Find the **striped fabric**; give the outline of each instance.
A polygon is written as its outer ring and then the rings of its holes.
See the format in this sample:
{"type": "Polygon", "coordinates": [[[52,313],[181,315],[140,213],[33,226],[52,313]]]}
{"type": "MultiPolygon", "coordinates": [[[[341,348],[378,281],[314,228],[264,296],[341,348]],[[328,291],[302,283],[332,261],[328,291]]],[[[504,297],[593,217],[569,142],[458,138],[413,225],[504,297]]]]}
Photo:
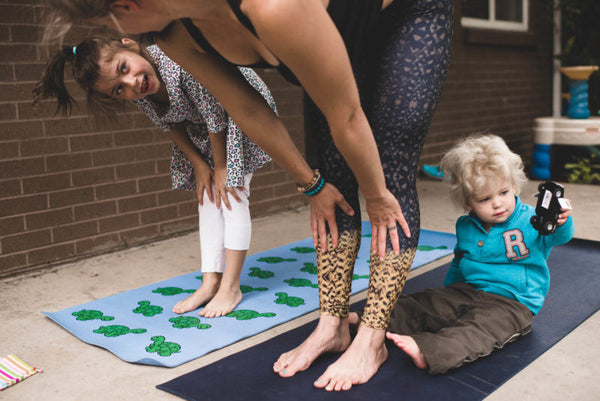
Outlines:
{"type": "Polygon", "coordinates": [[[13,353],[3,358],[0,358],[0,391],[38,372],[42,372],[40,369],[30,366],[17,357],[13,353]]]}

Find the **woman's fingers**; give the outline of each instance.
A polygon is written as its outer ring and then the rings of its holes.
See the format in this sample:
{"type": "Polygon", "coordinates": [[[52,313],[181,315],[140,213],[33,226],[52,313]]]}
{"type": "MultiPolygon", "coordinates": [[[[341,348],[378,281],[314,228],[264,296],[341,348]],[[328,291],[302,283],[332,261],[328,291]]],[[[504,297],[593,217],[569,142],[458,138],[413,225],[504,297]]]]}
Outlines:
{"type": "MultiPolygon", "coordinates": [[[[396,225],[395,222],[393,226],[388,227],[388,231],[393,250],[396,255],[399,254],[399,239],[398,230],[396,225]]],[[[385,256],[385,248],[384,250],[384,258],[385,256]]]]}
{"type": "Polygon", "coordinates": [[[340,199],[339,197],[336,201],[337,206],[339,206],[347,215],[352,216],[354,215],[354,210],[341,194],[340,195],[340,199]]]}
{"type": "Polygon", "coordinates": [[[377,248],[378,228],[378,226],[372,223],[371,226],[371,252],[373,253],[378,251],[377,248]]]}
{"type": "Polygon", "coordinates": [[[314,214],[311,208],[311,211],[310,224],[313,242],[313,246],[316,248],[318,245],[318,218],[315,212],[314,214]]]}
{"type": "Polygon", "coordinates": [[[386,254],[386,247],[388,232],[392,249],[395,254],[400,254],[400,239],[402,235],[407,238],[411,237],[410,228],[403,214],[399,203],[395,197],[388,191],[384,196],[377,198],[371,200],[367,199],[367,210],[371,223],[372,232],[371,237],[371,249],[372,253],[377,253],[380,259],[384,261],[386,254]],[[398,232],[402,229],[402,233],[398,232]]]}
{"type": "Polygon", "coordinates": [[[385,260],[386,249],[387,233],[387,229],[385,226],[381,226],[378,228],[377,239],[377,249],[379,256],[380,260],[385,260]]]}
{"type": "MultiPolygon", "coordinates": [[[[338,242],[338,230],[335,218],[335,214],[327,220],[327,223],[329,227],[330,235],[331,233],[332,245],[333,249],[337,248],[338,242]]],[[[326,248],[325,251],[327,250],[326,248]]]]}
{"type": "Polygon", "coordinates": [[[327,237],[325,219],[323,218],[319,218],[318,221],[318,235],[322,253],[326,253],[328,248],[327,247],[327,237]]]}
{"type": "Polygon", "coordinates": [[[313,245],[321,247],[322,252],[327,252],[327,234],[328,228],[331,235],[333,249],[337,247],[339,234],[336,219],[336,205],[345,213],[351,216],[354,215],[354,210],[335,186],[326,183],[321,191],[317,194],[310,197],[311,213],[311,230],[313,237],[313,245]]]}
{"type": "Polygon", "coordinates": [[[412,237],[411,236],[410,228],[407,222],[402,213],[401,211],[400,213],[396,219],[403,231],[405,236],[408,238],[412,237]]]}

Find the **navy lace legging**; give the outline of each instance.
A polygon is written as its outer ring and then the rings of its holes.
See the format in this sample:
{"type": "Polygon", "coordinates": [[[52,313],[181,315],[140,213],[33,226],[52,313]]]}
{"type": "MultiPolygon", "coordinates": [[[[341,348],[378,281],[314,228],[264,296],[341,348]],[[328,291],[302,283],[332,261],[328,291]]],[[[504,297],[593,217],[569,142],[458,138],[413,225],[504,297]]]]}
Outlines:
{"type": "MultiPolygon", "coordinates": [[[[409,252],[409,268],[418,242],[420,221],[416,182],[419,157],[448,71],[451,49],[453,13],[453,0],[396,0],[382,12],[374,30],[369,35],[364,51],[357,57],[352,58],[362,103],[378,147],[387,187],[398,200],[411,231],[411,238],[404,237],[400,228],[401,254],[409,252]]],[[[341,238],[354,238],[348,246],[357,248],[360,244],[360,219],[358,193],[358,185],[350,169],[333,142],[326,120],[313,103],[305,95],[305,130],[310,137],[307,141],[308,160],[317,160],[318,166],[325,179],[337,187],[356,212],[354,217],[348,216],[338,209],[335,214],[341,238]]],[[[343,316],[347,313],[344,300],[340,301],[339,284],[325,282],[333,277],[330,273],[320,274],[321,312],[343,316]]],[[[321,260],[318,264],[347,265],[352,269],[356,253],[343,248],[339,253],[327,256],[327,261],[321,260]]],[[[395,302],[403,286],[407,269],[404,265],[404,272],[395,278],[384,278],[398,281],[395,295],[383,303],[395,302]]],[[[380,283],[370,283],[369,291],[382,291],[380,283]]],[[[381,306],[377,301],[377,309],[384,308],[383,314],[390,314],[392,305],[381,306]]],[[[374,266],[372,257],[370,282],[374,280],[374,266]]],[[[379,326],[387,325],[386,321],[369,325],[379,326]]],[[[391,251],[391,243],[388,237],[387,250],[391,251]]]]}

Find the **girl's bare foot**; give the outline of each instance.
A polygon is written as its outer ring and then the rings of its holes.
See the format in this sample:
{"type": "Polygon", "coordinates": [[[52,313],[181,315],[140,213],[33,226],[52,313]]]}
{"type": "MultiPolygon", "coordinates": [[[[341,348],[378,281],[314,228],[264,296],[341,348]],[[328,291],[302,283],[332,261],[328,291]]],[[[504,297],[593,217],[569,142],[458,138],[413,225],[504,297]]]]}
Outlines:
{"type": "Polygon", "coordinates": [[[417,368],[421,369],[425,369],[429,366],[423,355],[418,345],[412,337],[389,332],[385,335],[396,344],[395,345],[404,351],[408,355],[412,358],[413,362],[417,368]]]}
{"type": "Polygon", "coordinates": [[[324,373],[318,380],[314,382],[314,386],[318,388],[323,388],[329,391],[349,390],[354,385],[368,382],[375,374],[387,358],[387,350],[384,343],[385,337],[385,331],[380,329],[374,329],[360,325],[358,333],[353,342],[339,359],[334,363],[328,367],[324,373]]]}
{"type": "Polygon", "coordinates": [[[203,280],[201,286],[192,294],[184,300],[177,303],[172,310],[174,313],[181,314],[192,311],[205,304],[213,298],[217,292],[220,282],[221,273],[205,273],[203,276],[203,280]]]}
{"type": "Polygon", "coordinates": [[[348,326],[347,319],[326,315],[321,315],[319,322],[316,328],[306,340],[296,348],[281,355],[277,361],[273,364],[273,370],[282,377],[290,377],[301,371],[306,370],[316,358],[325,353],[332,352],[342,352],[350,345],[350,336],[348,326]]]}
{"type": "Polygon", "coordinates": [[[199,313],[199,315],[207,318],[220,317],[232,312],[241,301],[242,299],[242,294],[238,285],[236,289],[223,288],[223,286],[221,286],[213,298],[199,313]]]}

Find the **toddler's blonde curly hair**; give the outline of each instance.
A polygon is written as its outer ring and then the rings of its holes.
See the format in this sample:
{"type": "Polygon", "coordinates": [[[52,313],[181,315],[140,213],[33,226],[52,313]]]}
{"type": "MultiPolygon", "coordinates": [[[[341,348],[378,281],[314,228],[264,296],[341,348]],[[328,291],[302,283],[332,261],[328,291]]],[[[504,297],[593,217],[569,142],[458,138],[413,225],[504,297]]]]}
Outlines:
{"type": "Polygon", "coordinates": [[[460,140],[454,147],[445,154],[441,161],[440,166],[444,173],[444,177],[450,181],[450,193],[453,200],[459,207],[465,207],[470,196],[486,188],[492,180],[504,179],[514,186],[516,193],[519,194],[522,187],[527,181],[522,160],[520,156],[511,151],[503,139],[499,136],[487,133],[477,133],[460,140]]]}

